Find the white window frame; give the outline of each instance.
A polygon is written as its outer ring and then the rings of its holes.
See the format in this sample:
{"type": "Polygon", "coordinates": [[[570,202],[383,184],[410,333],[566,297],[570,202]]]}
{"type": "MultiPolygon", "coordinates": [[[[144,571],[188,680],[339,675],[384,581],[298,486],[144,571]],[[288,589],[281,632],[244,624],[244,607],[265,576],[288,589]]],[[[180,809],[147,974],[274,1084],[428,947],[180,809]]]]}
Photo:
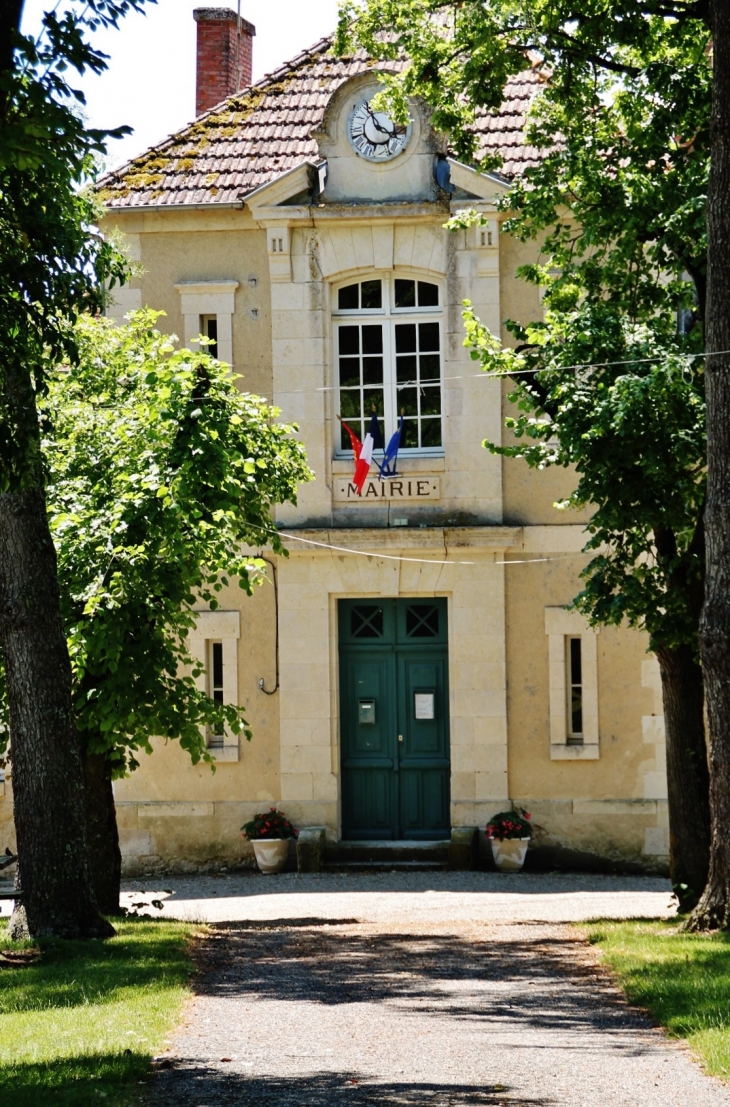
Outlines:
{"type": "MultiPolygon", "coordinates": [[[[336,416],[341,413],[339,370],[338,328],[340,324],[353,325],[383,320],[383,388],[384,410],[381,428],[385,444],[397,428],[398,416],[395,342],[395,326],[399,321],[436,322],[439,327],[441,446],[400,448],[399,456],[414,457],[443,457],[445,435],[444,388],[445,349],[444,282],[435,275],[410,272],[367,272],[332,284],[332,338],[335,385],[333,392],[336,416]],[[337,306],[340,289],[355,284],[361,284],[371,280],[381,280],[384,305],[380,308],[340,310],[337,306]],[[414,280],[436,285],[439,290],[439,306],[395,308],[395,280],[414,280]]],[[[351,450],[340,445],[339,428],[334,435],[334,458],[343,459],[351,457],[351,450]]]]}
{"type": "Polygon", "coordinates": [[[233,332],[232,321],[235,309],[235,293],[240,283],[235,280],[183,282],[174,285],[181,298],[181,310],[184,320],[184,347],[189,348],[197,342],[202,332],[203,320],[204,316],[215,316],[217,320],[217,358],[233,367],[233,332]]]}
{"type": "Polygon", "coordinates": [[[598,700],[597,645],[598,629],[590,626],[583,615],[560,607],[545,607],[545,632],[548,638],[549,684],[550,756],[552,760],[594,760],[600,757],[598,700]],[[569,713],[569,672],[567,661],[570,638],[579,638],[581,642],[582,710],[582,742],[576,741],[577,736],[571,733],[569,713]]]}
{"type": "MultiPolygon", "coordinates": [[[[203,664],[203,671],[196,680],[197,687],[207,694],[211,694],[212,674],[210,670],[213,642],[220,642],[222,646],[223,678],[223,704],[239,704],[238,675],[238,641],[240,637],[240,613],[236,611],[202,611],[196,613],[196,628],[189,636],[188,647],[191,655],[203,664]]],[[[237,762],[239,758],[239,736],[231,733],[226,727],[223,737],[223,745],[210,745],[211,735],[205,733],[206,743],[217,762],[237,762]]]]}

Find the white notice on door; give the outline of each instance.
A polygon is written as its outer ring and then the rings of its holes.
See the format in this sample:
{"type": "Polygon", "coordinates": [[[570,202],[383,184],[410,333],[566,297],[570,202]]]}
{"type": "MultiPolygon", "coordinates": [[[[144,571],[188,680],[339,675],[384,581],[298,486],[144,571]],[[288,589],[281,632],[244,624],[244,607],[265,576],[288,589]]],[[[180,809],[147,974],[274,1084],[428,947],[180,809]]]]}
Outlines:
{"type": "Polygon", "coordinates": [[[415,720],[434,720],[435,716],[434,705],[434,693],[430,692],[426,693],[414,693],[415,720]]]}

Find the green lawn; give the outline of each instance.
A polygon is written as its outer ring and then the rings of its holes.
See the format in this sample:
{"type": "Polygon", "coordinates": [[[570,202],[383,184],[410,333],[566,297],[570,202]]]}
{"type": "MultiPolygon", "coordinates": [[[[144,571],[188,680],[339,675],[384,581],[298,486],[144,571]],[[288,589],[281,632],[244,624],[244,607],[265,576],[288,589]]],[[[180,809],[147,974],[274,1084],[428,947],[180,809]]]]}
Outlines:
{"type": "MultiPolygon", "coordinates": [[[[148,1071],[151,1057],[164,1048],[165,1038],[178,1019],[189,988],[191,965],[186,950],[194,928],[187,924],[141,919],[114,921],[119,936],[105,942],[41,942],[41,959],[25,967],[0,967],[0,1102],[13,1107],[84,1107],[91,1104],[120,1105],[129,1103],[148,1071]]],[[[18,949],[7,941],[5,923],[0,920],[0,949],[18,949]]]]}
{"type": "Polygon", "coordinates": [[[672,1035],[685,1039],[710,1074],[726,1079],[730,1077],[730,935],[692,935],[679,933],[676,923],[632,921],[623,923],[605,922],[589,925],[589,940],[601,950],[605,962],[616,974],[629,1000],[648,1010],[656,1021],[668,1029],[672,1035]]]}

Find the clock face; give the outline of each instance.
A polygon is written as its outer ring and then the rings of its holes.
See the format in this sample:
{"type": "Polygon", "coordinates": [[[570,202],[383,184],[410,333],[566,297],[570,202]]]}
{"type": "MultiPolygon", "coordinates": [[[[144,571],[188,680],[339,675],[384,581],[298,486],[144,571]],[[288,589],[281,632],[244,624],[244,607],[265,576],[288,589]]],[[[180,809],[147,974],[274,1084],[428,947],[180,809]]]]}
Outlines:
{"type": "Polygon", "coordinates": [[[348,128],[350,140],[357,153],[365,159],[376,162],[384,162],[392,159],[404,150],[410,137],[411,128],[394,123],[386,113],[372,111],[369,102],[365,101],[356,106],[350,117],[348,128]]]}

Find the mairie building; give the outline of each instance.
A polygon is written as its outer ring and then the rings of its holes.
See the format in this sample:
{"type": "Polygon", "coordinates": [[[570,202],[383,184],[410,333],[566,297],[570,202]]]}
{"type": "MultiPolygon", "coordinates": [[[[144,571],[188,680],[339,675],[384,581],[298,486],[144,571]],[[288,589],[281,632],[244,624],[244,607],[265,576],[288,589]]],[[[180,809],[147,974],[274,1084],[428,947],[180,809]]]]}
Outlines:
{"type": "MultiPolygon", "coordinates": [[[[508,384],[481,372],[463,345],[462,300],[469,298],[483,322],[508,343],[504,320],[539,317],[539,295],[515,275],[537,250],[502,233],[497,203],[512,179],[539,156],[524,141],[525,113],[542,80],[536,67],[509,81],[500,113],[478,117],[479,154],[501,154],[500,172],[484,175],[450,156],[448,137],[434,132],[426,105],[413,101],[409,127],[398,127],[369,104],[379,87],[377,66],[363,54],[338,59],[325,39],[255,85],[250,80],[254,27],[224,8],[197,10],[197,118],[189,126],[104,179],[105,227],[122,231],[141,275],[116,295],[115,316],[146,305],[166,311],[161,324],[187,345],[206,334],[247,390],[264,396],[297,426],[316,479],[275,514],[289,557],[267,553],[269,581],[249,599],[236,586],[224,591],[220,611],[201,610],[191,649],[205,661],[209,694],[246,706],[254,737],[210,736],[218,771],[192,764],[175,743],[160,743],[134,774],[115,785],[124,859],[129,871],[236,864],[249,856],[238,830],[255,812],[276,804],[300,827],[324,827],[329,841],[445,841],[459,828],[480,827],[512,802],[529,810],[536,828],[535,858],[663,869],[668,852],[664,734],[658,668],[641,633],[591,626],[568,606],[580,588],[586,519],[553,506],[572,489],[567,470],[537,472],[489,453],[481,443],[505,441],[508,384]],[[359,496],[353,482],[353,453],[341,416],[362,441],[375,414],[386,442],[404,418],[396,478],[380,481],[375,463],[359,496]],[[482,224],[452,233],[443,224],[463,208],[482,214],[482,224]]],[[[11,816],[0,795],[0,823],[11,816]]]]}

